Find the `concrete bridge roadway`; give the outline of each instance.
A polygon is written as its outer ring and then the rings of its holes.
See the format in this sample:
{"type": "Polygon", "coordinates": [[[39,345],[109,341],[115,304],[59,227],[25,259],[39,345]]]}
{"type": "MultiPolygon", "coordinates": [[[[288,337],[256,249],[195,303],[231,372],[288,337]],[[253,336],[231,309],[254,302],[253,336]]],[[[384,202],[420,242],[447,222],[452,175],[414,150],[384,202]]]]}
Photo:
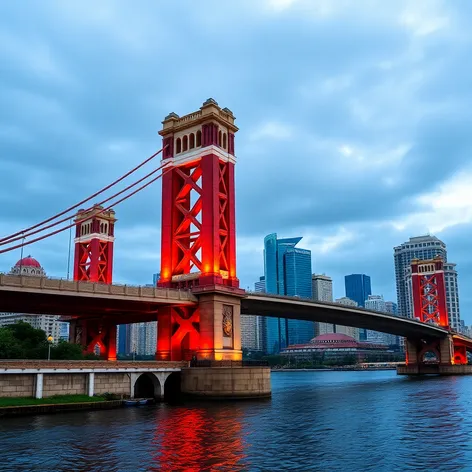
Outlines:
{"type": "Polygon", "coordinates": [[[199,301],[191,292],[171,289],[140,286],[133,286],[70,281],[43,277],[1,275],[0,274],[0,312],[17,312],[35,314],[49,314],[67,316],[95,317],[104,316],[116,317],[122,323],[145,321],[155,321],[158,308],[173,305],[194,305],[199,301]]]}
{"type": "Polygon", "coordinates": [[[411,338],[444,338],[449,333],[446,329],[433,325],[420,322],[416,320],[344,305],[340,304],[314,301],[293,297],[285,297],[266,294],[248,292],[248,296],[242,299],[241,314],[247,314],[265,316],[273,316],[291,319],[323,322],[368,329],[411,338]]]}
{"type": "MultiPolygon", "coordinates": [[[[125,323],[155,320],[159,308],[178,305],[196,305],[199,299],[189,291],[163,288],[145,287],[70,281],[40,277],[23,277],[0,274],[0,312],[18,312],[21,306],[21,313],[42,314],[54,314],[66,316],[96,317],[103,316],[116,317],[119,323],[125,323]]],[[[448,335],[448,331],[438,326],[427,324],[411,319],[339,304],[314,301],[297,298],[247,292],[247,296],[242,299],[241,313],[273,317],[323,322],[369,329],[411,338],[442,338],[448,335]]],[[[462,335],[454,335],[461,337],[462,341],[472,344],[472,340],[462,335]]]]}

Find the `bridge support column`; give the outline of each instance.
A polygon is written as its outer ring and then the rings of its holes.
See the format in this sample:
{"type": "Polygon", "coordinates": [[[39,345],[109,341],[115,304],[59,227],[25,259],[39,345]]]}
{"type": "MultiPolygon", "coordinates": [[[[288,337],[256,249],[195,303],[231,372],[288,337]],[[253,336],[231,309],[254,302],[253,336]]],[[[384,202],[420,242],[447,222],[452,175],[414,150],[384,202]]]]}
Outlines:
{"type": "Polygon", "coordinates": [[[454,365],[454,349],[453,340],[452,336],[448,336],[440,340],[439,343],[440,365],[454,365]]]}
{"type": "Polygon", "coordinates": [[[198,306],[174,306],[159,309],[158,314],[158,330],[156,356],[156,360],[190,360],[197,350],[199,345],[200,333],[200,322],[198,306]]]}
{"type": "Polygon", "coordinates": [[[98,353],[100,357],[105,358],[110,361],[116,361],[116,324],[107,320],[95,319],[76,319],[71,321],[70,326],[69,338],[71,342],[82,345],[86,353],[98,353]]]}
{"type": "Polygon", "coordinates": [[[199,298],[200,324],[200,335],[199,348],[197,354],[198,359],[221,360],[242,360],[241,341],[240,319],[241,303],[241,295],[239,290],[234,291],[219,287],[210,292],[203,289],[199,290],[195,289],[194,292],[199,298]]]}
{"type": "Polygon", "coordinates": [[[468,363],[467,356],[467,350],[465,345],[454,345],[454,364],[457,365],[465,365],[468,363]]]}
{"type": "Polygon", "coordinates": [[[169,361],[171,360],[171,344],[172,322],[172,308],[168,307],[159,309],[158,313],[157,332],[156,360],[169,361]]]}
{"type": "Polygon", "coordinates": [[[417,365],[419,361],[418,358],[418,350],[416,341],[408,340],[410,339],[405,339],[405,346],[406,364],[409,365],[417,365]]]}

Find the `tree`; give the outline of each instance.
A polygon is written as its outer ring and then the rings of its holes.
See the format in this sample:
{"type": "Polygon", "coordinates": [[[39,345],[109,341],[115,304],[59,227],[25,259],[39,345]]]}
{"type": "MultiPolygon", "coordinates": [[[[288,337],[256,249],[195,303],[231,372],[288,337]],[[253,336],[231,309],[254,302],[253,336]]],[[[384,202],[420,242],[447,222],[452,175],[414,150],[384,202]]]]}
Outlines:
{"type": "MultiPolygon", "coordinates": [[[[60,341],[57,345],[51,347],[51,358],[59,360],[80,360],[84,358],[82,346],[64,341],[60,341]]],[[[97,356],[93,356],[94,358],[97,356]]]]}
{"type": "Polygon", "coordinates": [[[21,344],[15,336],[14,336],[12,331],[4,327],[0,327],[0,359],[16,359],[24,357],[23,348],[21,344]]]}
{"type": "MultiPolygon", "coordinates": [[[[46,334],[43,330],[34,328],[28,323],[21,321],[4,327],[0,327],[0,359],[47,359],[49,347],[46,334]]],[[[57,345],[51,345],[51,359],[66,360],[99,359],[98,357],[90,353],[84,355],[82,346],[66,342],[61,340],[57,345]]]]}

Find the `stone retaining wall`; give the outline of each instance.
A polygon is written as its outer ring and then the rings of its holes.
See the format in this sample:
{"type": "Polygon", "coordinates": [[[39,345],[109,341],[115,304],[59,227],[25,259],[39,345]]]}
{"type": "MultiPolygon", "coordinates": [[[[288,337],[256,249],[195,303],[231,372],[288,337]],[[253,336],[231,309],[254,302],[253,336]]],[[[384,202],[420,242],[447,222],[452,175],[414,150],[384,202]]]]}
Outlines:
{"type": "Polygon", "coordinates": [[[88,374],[44,374],[43,387],[43,397],[47,397],[57,395],[82,395],[87,394],[87,384],[88,374]]]}
{"type": "Polygon", "coordinates": [[[108,392],[117,394],[130,395],[130,374],[124,373],[118,373],[114,374],[110,373],[96,373],[95,376],[95,393],[98,395],[108,392]]]}
{"type": "Polygon", "coordinates": [[[35,379],[35,374],[5,374],[0,376],[0,397],[30,397],[34,395],[35,379]]]}
{"type": "Polygon", "coordinates": [[[182,393],[193,396],[212,398],[246,398],[269,397],[271,396],[270,368],[264,367],[205,368],[198,367],[182,369],[182,384],[181,382],[182,393]]]}

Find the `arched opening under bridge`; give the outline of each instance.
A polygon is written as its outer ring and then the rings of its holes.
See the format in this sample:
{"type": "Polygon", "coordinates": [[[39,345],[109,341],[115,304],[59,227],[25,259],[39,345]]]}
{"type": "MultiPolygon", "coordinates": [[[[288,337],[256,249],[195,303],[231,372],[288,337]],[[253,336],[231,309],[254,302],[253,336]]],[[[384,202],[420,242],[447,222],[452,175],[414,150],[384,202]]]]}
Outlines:
{"type": "Polygon", "coordinates": [[[165,382],[164,395],[164,401],[171,403],[175,403],[180,402],[182,398],[181,389],[181,372],[172,372],[167,378],[165,382]]]}
{"type": "Polygon", "coordinates": [[[154,398],[156,399],[160,397],[161,388],[159,381],[155,375],[151,373],[142,373],[137,379],[134,386],[134,398],[154,398]]]}

